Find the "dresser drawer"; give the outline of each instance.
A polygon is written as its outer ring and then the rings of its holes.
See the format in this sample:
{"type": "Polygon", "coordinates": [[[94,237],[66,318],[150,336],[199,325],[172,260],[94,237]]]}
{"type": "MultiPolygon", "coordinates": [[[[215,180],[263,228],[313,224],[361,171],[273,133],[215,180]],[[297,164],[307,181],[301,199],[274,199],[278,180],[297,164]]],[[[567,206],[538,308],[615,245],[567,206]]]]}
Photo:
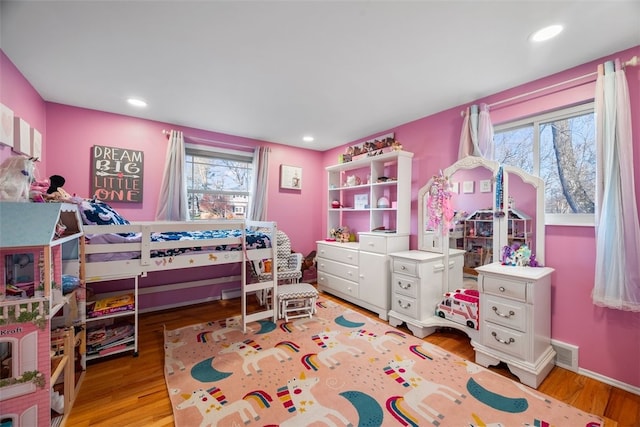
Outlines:
{"type": "Polygon", "coordinates": [[[358,273],[359,270],[357,265],[346,264],[328,259],[318,258],[317,261],[317,267],[318,271],[320,271],[337,276],[350,280],[357,282],[359,280],[358,273]]]}
{"type": "Polygon", "coordinates": [[[529,337],[524,333],[514,330],[505,328],[489,323],[484,323],[480,326],[483,336],[483,341],[485,346],[489,347],[501,352],[509,354],[521,360],[525,360],[527,353],[527,344],[529,337]]]}
{"type": "Polygon", "coordinates": [[[489,296],[487,296],[484,302],[485,306],[485,321],[502,325],[526,333],[527,331],[527,314],[526,305],[506,299],[489,296]]]}
{"type": "Polygon", "coordinates": [[[344,248],[338,246],[332,245],[328,245],[318,244],[318,257],[324,258],[348,264],[358,265],[358,250],[354,249],[344,248]]]}
{"type": "Polygon", "coordinates": [[[359,286],[357,282],[353,282],[345,279],[328,274],[326,272],[318,271],[317,282],[320,290],[325,290],[329,292],[334,291],[351,297],[358,298],[359,296],[359,286]]]}
{"type": "Polygon", "coordinates": [[[398,313],[409,317],[413,319],[419,319],[418,312],[418,304],[416,299],[408,297],[403,295],[397,294],[392,294],[392,310],[398,313]]]}
{"type": "Polygon", "coordinates": [[[387,253],[387,239],[382,236],[376,236],[361,234],[360,236],[359,234],[360,248],[361,251],[365,251],[378,253],[385,254],[387,253]]]}
{"type": "Polygon", "coordinates": [[[414,298],[417,298],[418,293],[418,289],[420,285],[419,281],[415,278],[407,276],[394,273],[392,277],[392,286],[391,290],[392,294],[399,294],[407,296],[414,298]]]}
{"type": "Polygon", "coordinates": [[[482,278],[482,291],[487,294],[496,295],[502,297],[510,298],[519,301],[526,302],[526,282],[520,281],[508,280],[498,277],[483,275],[482,278]]]}

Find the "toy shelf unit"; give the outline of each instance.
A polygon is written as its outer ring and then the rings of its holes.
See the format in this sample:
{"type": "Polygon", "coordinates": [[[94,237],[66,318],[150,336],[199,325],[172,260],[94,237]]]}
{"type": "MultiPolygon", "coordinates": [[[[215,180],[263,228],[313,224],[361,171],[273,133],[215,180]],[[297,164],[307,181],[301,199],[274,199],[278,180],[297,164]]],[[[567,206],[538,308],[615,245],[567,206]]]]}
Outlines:
{"type": "Polygon", "coordinates": [[[63,423],[71,408],[84,373],[84,320],[80,308],[84,300],[84,283],[80,259],[80,245],[83,238],[82,223],[76,205],[60,203],[36,203],[0,202],[0,271],[2,276],[0,290],[0,399],[3,412],[0,422],[12,425],[46,425],[63,423]]]}
{"type": "Polygon", "coordinates": [[[402,151],[392,151],[386,153],[360,158],[356,160],[327,167],[328,179],[328,214],[327,235],[333,229],[347,225],[351,231],[364,232],[376,232],[406,234],[410,232],[411,182],[411,166],[413,153],[402,151]]]}
{"type": "MultiPolygon", "coordinates": [[[[87,303],[87,360],[93,360],[125,352],[133,351],[134,356],[138,356],[138,313],[137,309],[138,291],[138,276],[134,276],[134,287],[128,292],[120,292],[99,294],[91,297],[91,301],[87,303]]],[[[95,286],[96,282],[89,285],[95,286]]]]}
{"type": "MultiPolygon", "coordinates": [[[[466,218],[463,225],[463,248],[465,252],[465,268],[474,268],[491,263],[493,259],[493,253],[496,249],[494,243],[494,226],[496,226],[494,219],[494,213],[492,210],[485,209],[481,210],[477,210],[466,218]]],[[[509,209],[507,213],[507,224],[508,230],[507,237],[507,241],[509,245],[516,243],[529,245],[532,232],[531,228],[532,224],[531,217],[515,209],[509,209]]]]}

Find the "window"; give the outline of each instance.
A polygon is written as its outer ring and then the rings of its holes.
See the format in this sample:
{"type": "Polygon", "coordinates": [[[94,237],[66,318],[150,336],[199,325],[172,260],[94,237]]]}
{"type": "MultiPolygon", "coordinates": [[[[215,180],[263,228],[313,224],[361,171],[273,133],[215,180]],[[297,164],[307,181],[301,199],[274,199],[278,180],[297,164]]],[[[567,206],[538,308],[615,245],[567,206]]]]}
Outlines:
{"type": "Polygon", "coordinates": [[[495,158],[499,163],[519,167],[532,174],[541,177],[545,184],[545,223],[555,225],[594,225],[596,165],[595,115],[593,102],[496,126],[494,134],[495,150],[495,158]]]}
{"type": "Polygon", "coordinates": [[[253,171],[252,154],[228,150],[212,150],[187,144],[185,164],[189,207],[191,219],[243,219],[247,210],[251,195],[250,191],[253,171]]]}

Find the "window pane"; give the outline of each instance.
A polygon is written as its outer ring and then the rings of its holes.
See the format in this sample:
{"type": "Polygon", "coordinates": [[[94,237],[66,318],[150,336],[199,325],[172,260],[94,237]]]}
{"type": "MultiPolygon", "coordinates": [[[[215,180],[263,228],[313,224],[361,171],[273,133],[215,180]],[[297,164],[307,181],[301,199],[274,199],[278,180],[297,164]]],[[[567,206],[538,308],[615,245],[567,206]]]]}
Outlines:
{"type": "Polygon", "coordinates": [[[595,187],[595,172],[596,168],[594,114],[586,114],[570,118],[542,123],[540,125],[540,177],[545,181],[545,213],[594,213],[595,187]]]}
{"type": "Polygon", "coordinates": [[[530,173],[541,177],[545,184],[545,211],[555,224],[574,225],[584,225],[587,217],[593,218],[595,207],[595,182],[596,160],[595,119],[593,103],[590,103],[555,111],[497,126],[494,139],[495,145],[496,160],[503,164],[519,167],[530,173]]]}
{"type": "Polygon", "coordinates": [[[529,125],[524,127],[509,130],[502,132],[496,133],[494,137],[495,147],[495,160],[502,164],[518,167],[533,175],[533,126],[529,125]]]}
{"type": "Polygon", "coordinates": [[[200,151],[196,154],[187,152],[185,163],[186,169],[187,187],[189,194],[189,207],[192,219],[225,219],[244,218],[250,198],[250,186],[252,175],[252,163],[250,157],[245,161],[220,157],[216,157],[214,152],[209,156],[200,151]]]}

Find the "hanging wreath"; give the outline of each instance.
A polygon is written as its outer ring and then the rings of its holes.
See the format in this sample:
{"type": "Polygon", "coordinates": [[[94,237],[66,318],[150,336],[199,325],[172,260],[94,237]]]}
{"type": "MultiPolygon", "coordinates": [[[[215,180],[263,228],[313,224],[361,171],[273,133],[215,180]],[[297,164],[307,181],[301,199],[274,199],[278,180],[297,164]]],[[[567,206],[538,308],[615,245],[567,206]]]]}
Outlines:
{"type": "Polygon", "coordinates": [[[451,205],[451,193],[449,189],[449,183],[447,178],[441,174],[438,176],[434,176],[429,190],[429,194],[427,204],[429,219],[427,228],[436,229],[442,225],[442,233],[446,234],[453,224],[454,211],[451,205]]]}

